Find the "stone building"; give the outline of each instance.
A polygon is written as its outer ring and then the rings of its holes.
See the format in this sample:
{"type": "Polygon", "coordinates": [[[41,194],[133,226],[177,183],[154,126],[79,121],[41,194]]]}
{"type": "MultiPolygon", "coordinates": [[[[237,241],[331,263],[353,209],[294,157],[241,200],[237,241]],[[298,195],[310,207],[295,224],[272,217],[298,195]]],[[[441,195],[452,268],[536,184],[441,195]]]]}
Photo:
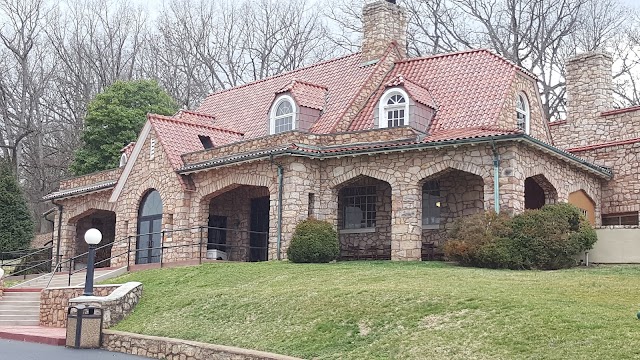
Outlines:
{"type": "Polygon", "coordinates": [[[640,195],[637,172],[640,120],[639,108],[611,110],[611,58],[602,54],[584,54],[567,63],[569,119],[551,124],[544,118],[535,76],[488,50],[472,50],[419,58],[407,58],[405,51],[406,16],[403,8],[391,2],[379,0],[365,5],[363,51],[209,95],[194,111],[183,110],[170,117],[150,114],[136,142],[123,148],[120,168],[62,181],[59,190],[47,196],[60,210],[56,251],[63,260],[84,252],[80,239],[87,225],[102,229],[108,246],[99,257],[102,266],[194,261],[208,252],[211,257],[241,261],[256,261],[284,258],[296,224],[310,216],[333,223],[340,233],[341,257],[404,260],[428,259],[438,252],[454,219],[489,209],[511,213],[558,202],[572,202],[581,208],[594,225],[637,226],[640,195]]]}

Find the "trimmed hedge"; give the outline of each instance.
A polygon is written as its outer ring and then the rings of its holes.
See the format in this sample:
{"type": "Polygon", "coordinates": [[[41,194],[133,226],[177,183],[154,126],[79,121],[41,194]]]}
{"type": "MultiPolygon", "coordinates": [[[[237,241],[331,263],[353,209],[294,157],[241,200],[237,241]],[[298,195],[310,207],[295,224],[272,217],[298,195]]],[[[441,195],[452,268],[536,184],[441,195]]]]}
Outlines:
{"type": "Polygon", "coordinates": [[[491,212],[479,214],[458,220],[450,234],[449,239],[444,249],[446,257],[463,265],[493,268],[526,269],[559,269],[575,266],[577,254],[592,248],[597,239],[595,232],[577,207],[569,204],[546,205],[541,210],[528,210],[510,219],[491,212]]]}
{"type": "Polygon", "coordinates": [[[330,223],[313,219],[308,219],[299,223],[297,226],[290,244],[287,251],[288,259],[293,262],[298,263],[326,263],[335,260],[339,255],[340,250],[338,236],[337,232],[330,223]]]}

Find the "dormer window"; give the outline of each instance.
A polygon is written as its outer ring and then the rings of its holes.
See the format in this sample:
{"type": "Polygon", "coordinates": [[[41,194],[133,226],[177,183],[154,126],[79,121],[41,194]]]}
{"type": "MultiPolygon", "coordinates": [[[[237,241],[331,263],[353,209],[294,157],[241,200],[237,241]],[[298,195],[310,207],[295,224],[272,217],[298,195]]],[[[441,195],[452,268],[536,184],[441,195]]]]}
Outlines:
{"type": "Polygon", "coordinates": [[[271,134],[275,134],[295,129],[295,123],[296,107],[292,97],[284,95],[280,97],[275,103],[271,113],[271,122],[270,126],[271,134]]]}
{"type": "Polygon", "coordinates": [[[408,95],[402,90],[398,88],[386,90],[382,97],[379,106],[379,127],[384,128],[401,127],[409,124],[408,114],[409,116],[409,106],[408,95]]]}
{"type": "Polygon", "coordinates": [[[529,134],[530,130],[530,110],[529,103],[525,94],[523,93],[518,93],[516,101],[516,122],[518,129],[522,131],[526,134],[529,134]]]}

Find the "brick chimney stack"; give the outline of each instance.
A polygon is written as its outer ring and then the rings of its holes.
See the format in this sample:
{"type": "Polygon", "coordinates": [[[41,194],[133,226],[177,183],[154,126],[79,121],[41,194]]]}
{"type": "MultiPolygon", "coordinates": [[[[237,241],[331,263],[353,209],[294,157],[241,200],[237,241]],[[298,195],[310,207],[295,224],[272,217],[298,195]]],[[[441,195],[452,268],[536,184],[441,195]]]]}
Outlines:
{"type": "Polygon", "coordinates": [[[381,57],[392,41],[396,41],[399,49],[402,53],[402,57],[405,57],[407,21],[407,17],[404,9],[398,5],[395,0],[376,0],[365,5],[363,9],[363,40],[361,50],[365,61],[377,60],[381,57]]]}
{"type": "Polygon", "coordinates": [[[589,130],[596,126],[600,113],[613,109],[612,56],[606,53],[591,52],[578,55],[568,60],[565,66],[566,71],[567,117],[568,121],[574,124],[576,130],[578,131],[582,128],[589,130]]]}

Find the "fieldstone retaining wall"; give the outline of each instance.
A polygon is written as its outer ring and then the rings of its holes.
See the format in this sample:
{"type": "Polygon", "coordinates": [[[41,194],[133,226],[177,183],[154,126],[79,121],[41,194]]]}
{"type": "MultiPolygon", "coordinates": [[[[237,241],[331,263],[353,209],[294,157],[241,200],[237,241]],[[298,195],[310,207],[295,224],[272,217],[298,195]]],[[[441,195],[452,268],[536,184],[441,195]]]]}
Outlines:
{"type": "Polygon", "coordinates": [[[127,283],[123,285],[99,285],[94,287],[94,294],[97,296],[89,297],[80,297],[84,289],[81,287],[70,287],[50,288],[42,290],[41,294],[40,311],[40,326],[64,328],[66,324],[67,309],[72,299],[74,304],[84,303],[82,304],[101,305],[103,308],[104,314],[104,327],[111,326],[128,314],[138,301],[142,292],[142,283],[127,283]],[[127,289],[127,291],[120,290],[120,288],[127,289]],[[83,301],[76,301],[81,298],[83,301]]]}
{"type": "Polygon", "coordinates": [[[246,359],[253,360],[301,360],[297,358],[265,352],[238,348],[228,346],[216,345],[184,340],[152,336],[109,330],[104,330],[102,347],[107,350],[159,359],[176,360],[198,360],[202,359],[213,360],[242,360],[246,359]]]}

